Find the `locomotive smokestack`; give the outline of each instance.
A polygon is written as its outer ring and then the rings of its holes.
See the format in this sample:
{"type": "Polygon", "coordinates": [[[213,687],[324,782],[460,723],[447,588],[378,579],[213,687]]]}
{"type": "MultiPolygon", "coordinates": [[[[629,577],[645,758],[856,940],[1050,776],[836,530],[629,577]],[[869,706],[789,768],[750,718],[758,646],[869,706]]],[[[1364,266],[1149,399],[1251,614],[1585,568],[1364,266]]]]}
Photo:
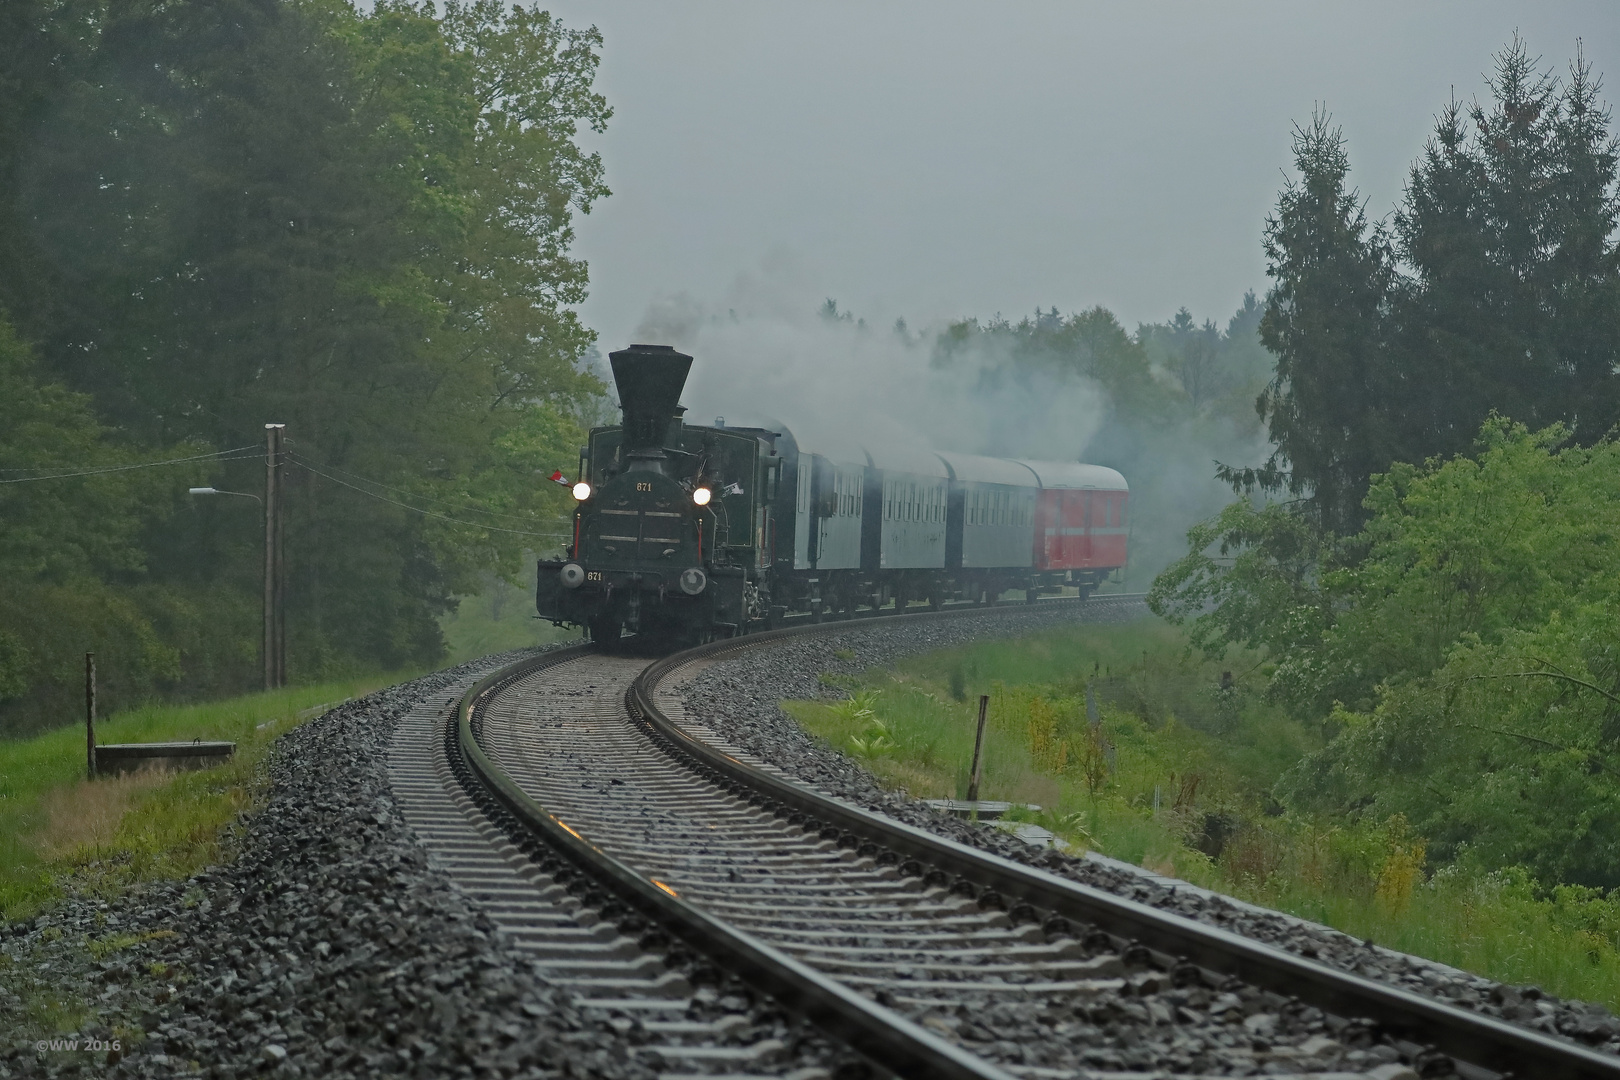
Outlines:
{"type": "Polygon", "coordinates": [[[635,344],[626,349],[610,353],[609,357],[623,412],[623,448],[627,456],[660,457],[672,418],[677,415],[678,401],[694,358],[677,351],[671,346],[635,344]]]}

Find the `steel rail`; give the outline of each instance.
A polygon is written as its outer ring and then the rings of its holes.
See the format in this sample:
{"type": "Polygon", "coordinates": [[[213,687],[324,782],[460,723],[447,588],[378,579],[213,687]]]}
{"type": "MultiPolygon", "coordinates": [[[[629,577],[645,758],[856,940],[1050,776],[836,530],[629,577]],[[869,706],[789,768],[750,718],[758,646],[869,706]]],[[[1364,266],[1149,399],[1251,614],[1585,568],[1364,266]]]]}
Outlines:
{"type": "MultiPolygon", "coordinates": [[[[823,796],[747,764],[689,734],[659,709],[654,698],[659,684],[678,669],[698,660],[750,649],[790,637],[841,632],[852,627],[846,622],[786,628],[710,643],[653,662],[633,683],[625,696],[629,712],[661,743],[687,758],[698,770],[725,784],[954,875],[1011,900],[1015,898],[1077,922],[1094,924],[1113,934],[1306,1003],[1347,1019],[1369,1019],[1392,1033],[1494,1073],[1560,1080],[1620,1080],[1620,1058],[1327,966],[1241,936],[964,845],[885,816],[823,796]]],[[[907,615],[906,619],[933,620],[998,610],[994,607],[907,615]]]]}
{"type": "Polygon", "coordinates": [[[824,612],[818,623],[810,613],[798,612],[782,616],[778,621],[777,627],[722,640],[727,644],[735,645],[755,641],[764,633],[771,633],[779,629],[823,628],[834,625],[900,616],[906,618],[945,615],[982,614],[992,611],[1007,612],[1063,606],[1081,606],[1090,603],[1103,604],[1116,601],[1144,601],[1148,593],[1094,593],[1087,596],[1058,595],[1039,597],[1034,602],[997,600],[984,603],[973,601],[945,601],[937,609],[910,605],[901,611],[895,608],[853,608],[843,612],[824,612]]]}
{"type": "Polygon", "coordinates": [[[1013,1074],[962,1050],[765,943],[701,911],[679,898],[673,887],[650,878],[603,851],[533,799],[485,753],[474,733],[475,714],[492,694],[517,679],[591,651],[588,645],[556,651],[497,671],[470,688],[459,703],[457,744],[466,767],[491,796],[516,818],[524,830],[536,835],[622,901],[646,915],[699,951],[725,964],[729,970],[874,1062],[900,1076],[949,1080],[1018,1080],[1013,1074]]]}

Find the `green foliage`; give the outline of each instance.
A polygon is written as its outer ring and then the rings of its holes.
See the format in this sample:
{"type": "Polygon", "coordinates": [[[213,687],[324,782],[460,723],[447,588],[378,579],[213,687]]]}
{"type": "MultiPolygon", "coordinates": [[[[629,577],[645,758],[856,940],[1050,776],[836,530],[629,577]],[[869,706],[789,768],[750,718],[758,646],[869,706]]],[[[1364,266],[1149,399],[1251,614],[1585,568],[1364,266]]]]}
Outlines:
{"type": "Polygon", "coordinates": [[[1376,482],[1366,501],[1372,516],[1363,538],[1367,554],[1359,564],[1341,570],[1328,586],[1350,600],[1334,636],[1337,649],[1362,657],[1370,678],[1381,679],[1407,672],[1423,674],[1441,664],[1454,644],[1470,634],[1494,643],[1510,630],[1538,625],[1556,612],[1612,597],[1620,567],[1616,551],[1619,447],[1608,441],[1589,448],[1560,446],[1568,434],[1558,426],[1533,434],[1520,425],[1494,418],[1480,431],[1477,456],[1417,467],[1398,465],[1376,482]]]}
{"type": "Polygon", "coordinates": [[[846,728],[860,731],[860,735],[849,735],[845,746],[854,756],[865,759],[879,758],[894,752],[898,748],[890,735],[889,727],[876,716],[875,707],[880,691],[868,689],[854,692],[846,699],[827,707],[829,712],[846,728]]]}
{"type": "MultiPolygon", "coordinates": [[[[1548,888],[1522,867],[1491,871],[1472,858],[1430,872],[1437,846],[1397,802],[1319,817],[1286,813],[1269,796],[1278,779],[1323,745],[1318,733],[1269,703],[1253,657],[1234,648],[1224,663],[1236,668],[1230,690],[1221,690],[1222,669],[1171,627],[1145,619],[1128,625],[1064,627],[1014,641],[994,641],[907,659],[896,670],[867,672],[863,686],[883,689],[871,705],[894,747],[861,762],[886,782],[921,796],[962,795],[973,740],[974,708],[956,704],[944,691],[953,670],[993,697],[987,739],[984,796],[1040,805],[1040,810],[1014,809],[1007,820],[1037,823],[1074,844],[1332,925],[1348,933],[1512,983],[1535,983],[1563,996],[1620,1003],[1620,894],[1571,884],[1548,888]],[[1086,736],[1084,688],[1090,682],[1100,701],[1100,733],[1112,750],[1092,797],[1081,762],[1042,760],[1041,733],[1055,734],[1079,750],[1086,736]],[[1226,837],[1218,846],[1210,842],[1213,821],[1226,837]]],[[[851,721],[825,704],[790,701],[783,706],[812,732],[849,751],[872,720],[851,721]]],[[[1506,680],[1516,685],[1569,682],[1537,677],[1506,680]]],[[[1604,840],[1617,832],[1606,822],[1592,823],[1604,840]]],[[[1476,680],[1468,686],[1494,688],[1504,680],[1476,680]]]]}
{"type": "Polygon", "coordinates": [[[880,721],[874,719],[867,722],[864,733],[860,736],[849,739],[848,744],[851,753],[858,757],[867,759],[881,757],[894,752],[898,746],[890,736],[887,726],[880,721]]]}
{"type": "Polygon", "coordinates": [[[1275,361],[1260,340],[1259,331],[1263,308],[1253,292],[1248,292],[1223,331],[1207,319],[1200,326],[1186,308],[1180,309],[1167,323],[1141,324],[1135,334],[1152,366],[1171,375],[1185,396],[1184,405],[1194,412],[1216,413],[1237,422],[1250,412],[1255,390],[1272,378],[1275,361]]]}
{"type": "Polygon", "coordinates": [[[1400,813],[1429,839],[1436,858],[1489,869],[1522,865],[1544,886],[1571,883],[1613,890],[1620,882],[1620,755],[1616,751],[1620,664],[1615,663],[1620,626],[1608,602],[1580,606],[1568,617],[1556,612],[1534,629],[1506,631],[1492,644],[1468,633],[1433,675],[1397,680],[1381,688],[1376,706],[1367,713],[1335,713],[1342,732],[1330,746],[1301,764],[1279,787],[1280,794],[1301,807],[1376,816],[1400,813]]]}
{"type": "MultiPolygon", "coordinates": [[[[0,534],[0,726],[31,731],[82,707],[82,653],[93,650],[101,658],[104,690],[116,701],[172,687],[192,643],[185,635],[164,633],[177,608],[189,598],[182,592],[159,596],[139,584],[147,563],[141,534],[173,510],[173,481],[203,476],[201,464],[186,464],[160,475],[156,470],[130,469],[133,454],[113,443],[111,432],[95,420],[89,399],[43,379],[32,354],[6,322],[0,320],[0,516],[7,522],[0,534]]],[[[162,450],[171,457],[194,455],[196,447],[178,446],[162,450]]],[[[221,627],[230,626],[226,613],[216,610],[221,627]]]]}
{"type": "MultiPolygon", "coordinates": [[[[34,475],[114,469],[132,462],[128,454],[109,444],[110,432],[96,420],[87,397],[45,380],[33,355],[9,323],[0,320],[0,462],[0,514],[8,524],[0,536],[0,561],[15,573],[35,581],[61,581],[88,575],[102,575],[141,569],[144,559],[137,539],[144,515],[155,513],[150,504],[172,502],[172,496],[149,474],[98,473],[32,482],[34,475]]],[[[196,452],[196,447],[168,447],[175,456],[196,452]]]]}
{"type": "Polygon", "coordinates": [[[1299,809],[1377,822],[1400,816],[1428,841],[1432,861],[1464,861],[1485,871],[1523,865],[1544,885],[1620,886],[1620,720],[1620,624],[1613,615],[1620,577],[1620,444],[1566,445],[1567,431],[1556,426],[1538,434],[1496,417],[1481,430],[1476,456],[1394,468],[1374,481],[1366,502],[1371,518],[1353,542],[1330,553],[1292,507],[1235,505],[1190,535],[1195,550],[1156,582],[1151,602],[1165,615],[1190,622],[1193,641],[1213,656],[1234,643],[1265,652],[1270,694],[1303,720],[1323,720],[1338,737],[1296,767],[1278,787],[1278,796],[1299,809]]]}
{"type": "Polygon", "coordinates": [[[1373,477],[1398,463],[1469,451],[1480,425],[1495,412],[1540,429],[1559,423],[1584,444],[1595,443],[1620,421],[1620,200],[1615,194],[1620,165],[1610,112],[1598,97],[1599,78],[1578,54],[1565,80],[1542,71],[1518,38],[1496,56],[1488,100],[1465,107],[1454,99],[1441,110],[1433,135],[1412,169],[1391,231],[1368,222],[1363,205],[1345,185],[1350,163],[1342,135],[1320,111],[1294,138],[1296,180],[1290,180],[1267,223],[1265,242],[1271,286],[1260,336],[1277,358],[1276,377],[1257,403],[1276,449],[1259,469],[1222,469],[1222,475],[1241,490],[1302,495],[1324,532],[1351,535],[1367,520],[1362,500],[1373,477]]]}
{"type": "Polygon", "coordinates": [[[1258,403],[1278,449],[1262,468],[1221,471],[1239,490],[1293,493],[1297,502],[1259,506],[1241,501],[1189,532],[1190,552],[1156,580],[1149,602],[1213,657],[1235,644],[1264,653],[1268,697],[1337,737],[1293,769],[1276,790],[1292,806],[1366,829],[1399,819],[1425,840],[1427,860],[1484,875],[1516,866],[1540,887],[1620,887],[1620,826],[1616,644],[1617,447],[1607,435],[1620,417],[1620,201],[1615,195],[1620,157],[1591,67],[1578,55],[1566,80],[1540,70],[1518,38],[1497,56],[1487,102],[1446,106],[1410,178],[1391,232],[1372,226],[1346,181],[1349,163],[1342,136],[1319,112],[1294,141],[1297,172],[1267,224],[1270,289],[1260,336],[1278,358],[1277,376],[1258,403]]]}
{"type": "Polygon", "coordinates": [[[843,721],[850,724],[861,724],[870,722],[874,715],[874,708],[879,692],[872,690],[862,690],[851,694],[848,698],[831,706],[832,711],[843,721]]]}
{"type": "MultiPolygon", "coordinates": [[[[258,444],[265,421],[286,422],[294,461],[287,477],[290,664],[297,679],[435,660],[445,650],[438,619],[489,572],[514,577],[527,551],[556,545],[567,496],[540,478],[575,455],[596,383],[577,363],[593,339],[572,308],[585,296],[586,264],[569,256],[573,217],[607,194],[600,159],[576,145],[580,126],[602,131],[611,111],[592,88],[601,36],[566,28],[543,11],[482,0],[443,7],[391,0],[363,12],[332,2],[183,1],[175,4],[7,4],[0,100],[0,300],[38,358],[37,375],[25,371],[9,329],[0,338],[1,407],[28,421],[0,436],[1,468],[134,461],[258,444]]],[[[262,464],[248,457],[205,466],[108,474],[0,499],[29,499],[26,528],[5,531],[0,567],[7,588],[72,587],[112,612],[105,625],[150,629],[157,652],[109,688],[119,702],[184,685],[225,693],[252,679],[260,526],[245,499],[176,507],[173,495],[193,483],[251,492],[263,481],[262,464]]],[[[5,620],[0,690],[63,676],[58,657],[18,659],[33,629],[5,620]]],[[[42,698],[30,724],[66,718],[42,698]]]]}
{"type": "Polygon", "coordinates": [[[1154,579],[1147,601],[1151,610],[1175,623],[1188,622],[1191,642],[1214,659],[1223,655],[1229,645],[1237,644],[1303,664],[1320,655],[1321,640],[1334,621],[1334,608],[1321,583],[1321,570],[1332,554],[1313,522],[1296,503],[1257,506],[1242,500],[1228,506],[1215,518],[1197,525],[1188,532],[1189,553],[1154,579]]]}

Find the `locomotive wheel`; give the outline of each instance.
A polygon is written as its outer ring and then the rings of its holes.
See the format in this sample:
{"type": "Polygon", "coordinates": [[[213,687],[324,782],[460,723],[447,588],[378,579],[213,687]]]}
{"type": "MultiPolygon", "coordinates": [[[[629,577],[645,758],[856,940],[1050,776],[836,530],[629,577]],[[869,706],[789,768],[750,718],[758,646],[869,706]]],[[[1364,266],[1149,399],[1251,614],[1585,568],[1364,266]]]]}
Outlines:
{"type": "Polygon", "coordinates": [[[610,644],[616,642],[620,639],[622,629],[618,620],[610,616],[598,616],[589,620],[588,625],[589,636],[592,641],[599,644],[610,644]]]}

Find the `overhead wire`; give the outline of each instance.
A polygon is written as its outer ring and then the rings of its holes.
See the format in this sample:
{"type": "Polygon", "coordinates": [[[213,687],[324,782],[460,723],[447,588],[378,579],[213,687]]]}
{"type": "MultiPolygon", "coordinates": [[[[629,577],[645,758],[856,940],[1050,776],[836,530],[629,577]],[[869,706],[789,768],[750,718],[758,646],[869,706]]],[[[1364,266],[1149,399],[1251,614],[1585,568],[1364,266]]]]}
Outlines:
{"type": "Polygon", "coordinates": [[[292,463],[314,474],[370,497],[420,514],[471,528],[517,535],[550,538],[568,538],[568,533],[512,529],[494,526],[479,522],[466,521],[381,495],[339,478],[314,467],[307,462],[293,458],[292,463]]]}
{"type": "MultiPolygon", "coordinates": [[[[72,468],[68,471],[49,472],[42,475],[0,479],[0,484],[11,484],[96,475],[209,460],[250,460],[256,457],[263,458],[263,449],[255,446],[247,446],[233,449],[158,461],[82,468],[72,468]],[[243,454],[242,451],[260,451],[254,454],[243,454]]],[[[0,469],[0,472],[39,471],[20,468],[0,469]]]]}
{"type": "MultiPolygon", "coordinates": [[[[107,474],[148,468],[206,461],[232,461],[262,459],[266,455],[262,447],[252,445],[231,449],[156,461],[72,469],[22,477],[0,478],[1,485],[107,474]]],[[[567,539],[568,533],[506,528],[482,522],[470,521],[433,511],[382,495],[324,471],[293,452],[286,452],[287,461],[326,479],[372,498],[427,516],[472,528],[523,536],[567,539]]],[[[328,465],[336,472],[343,472],[366,484],[444,505],[459,505],[446,500],[407,492],[328,465]]],[[[461,505],[461,509],[497,518],[518,521],[525,520],[520,516],[461,505]]],[[[0,469],[5,472],[27,471],[22,468],[0,469]]]]}
{"type": "Polygon", "coordinates": [[[355,481],[417,500],[497,518],[515,521],[529,521],[529,516],[488,510],[470,504],[461,500],[450,500],[419,493],[371,479],[327,463],[311,463],[295,450],[288,450],[287,455],[298,463],[308,466],[313,472],[317,467],[341,474],[355,481]]]}

